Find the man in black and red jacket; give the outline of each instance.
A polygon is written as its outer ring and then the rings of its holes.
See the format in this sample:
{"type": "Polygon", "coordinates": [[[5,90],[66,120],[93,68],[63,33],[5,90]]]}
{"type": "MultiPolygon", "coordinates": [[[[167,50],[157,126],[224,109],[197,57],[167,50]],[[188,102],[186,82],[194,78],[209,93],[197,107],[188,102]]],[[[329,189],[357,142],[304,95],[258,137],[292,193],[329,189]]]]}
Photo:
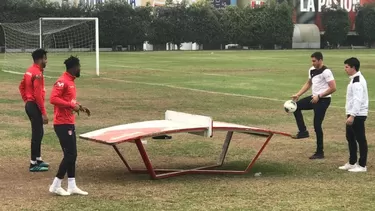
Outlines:
{"type": "Polygon", "coordinates": [[[49,164],[42,161],[41,154],[41,143],[44,135],[44,131],[43,124],[48,124],[48,119],[46,110],[45,105],[45,96],[44,77],[43,73],[46,66],[47,60],[47,52],[42,49],[37,49],[32,53],[33,63],[27,70],[24,75],[19,85],[19,91],[23,100],[25,104],[25,111],[28,116],[31,123],[32,134],[31,137],[31,157],[29,171],[34,172],[48,171],[49,164]]]}
{"type": "Polygon", "coordinates": [[[78,58],[72,56],[65,60],[66,71],[62,75],[55,83],[52,90],[50,98],[50,102],[54,107],[54,129],[63,151],[64,156],[60,164],[59,169],[53,182],[49,189],[50,192],[60,195],[70,195],[72,194],[87,195],[88,193],[78,188],[75,181],[75,169],[77,154],[75,123],[75,112],[83,111],[90,115],[90,110],[87,108],[79,104],[76,100],[76,88],[74,80],[80,76],[80,62],[78,58]],[[68,187],[66,192],[61,186],[61,183],[66,173],[68,177],[68,187]]]}

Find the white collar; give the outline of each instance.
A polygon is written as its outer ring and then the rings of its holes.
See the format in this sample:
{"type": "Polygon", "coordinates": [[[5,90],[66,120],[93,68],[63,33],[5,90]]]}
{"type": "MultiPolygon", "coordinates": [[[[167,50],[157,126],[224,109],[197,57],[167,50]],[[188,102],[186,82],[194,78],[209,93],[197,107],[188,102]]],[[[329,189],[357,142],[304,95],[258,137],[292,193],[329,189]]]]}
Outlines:
{"type": "Polygon", "coordinates": [[[361,75],[361,72],[359,71],[357,72],[353,75],[348,78],[352,79],[357,76],[361,75]]]}

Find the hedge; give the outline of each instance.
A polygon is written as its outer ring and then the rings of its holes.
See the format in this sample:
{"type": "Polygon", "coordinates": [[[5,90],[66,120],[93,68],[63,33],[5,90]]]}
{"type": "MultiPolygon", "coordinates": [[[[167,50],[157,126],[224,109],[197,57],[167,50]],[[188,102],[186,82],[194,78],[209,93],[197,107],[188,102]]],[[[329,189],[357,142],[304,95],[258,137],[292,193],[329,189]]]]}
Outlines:
{"type": "Polygon", "coordinates": [[[333,7],[328,8],[324,6],[322,8],[322,24],[325,31],[324,36],[324,40],[329,42],[332,46],[337,47],[347,39],[347,35],[350,30],[350,22],[348,12],[344,9],[340,8],[336,5],[331,6],[333,7]]]}
{"type": "Polygon", "coordinates": [[[356,30],[357,32],[367,45],[369,47],[370,47],[374,44],[375,40],[375,3],[368,3],[358,7],[357,17],[355,22],[356,26],[356,30]]]}
{"type": "MultiPolygon", "coordinates": [[[[176,4],[169,3],[163,6],[154,7],[146,6],[133,8],[123,0],[113,1],[91,7],[80,5],[78,7],[49,3],[45,0],[2,0],[0,4],[0,22],[22,22],[35,20],[41,17],[99,17],[100,48],[112,48],[118,45],[129,46],[134,50],[141,50],[145,41],[155,45],[164,45],[168,43],[180,44],[186,42],[195,42],[203,46],[222,46],[228,44],[237,44],[247,46],[260,46],[264,48],[272,48],[276,45],[287,46],[291,44],[293,35],[292,8],[287,2],[280,3],[272,2],[258,8],[228,6],[224,8],[214,8],[210,0],[206,1],[201,1],[188,5],[184,2],[176,4]]],[[[4,38],[0,38],[0,42],[4,42],[4,38]]]]}

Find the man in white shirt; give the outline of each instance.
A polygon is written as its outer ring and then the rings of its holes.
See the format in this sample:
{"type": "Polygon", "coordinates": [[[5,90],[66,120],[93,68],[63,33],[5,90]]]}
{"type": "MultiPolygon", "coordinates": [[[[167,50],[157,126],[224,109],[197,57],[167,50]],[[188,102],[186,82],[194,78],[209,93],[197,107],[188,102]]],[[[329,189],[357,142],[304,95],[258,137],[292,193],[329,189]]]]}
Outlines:
{"type": "Polygon", "coordinates": [[[309,133],[304,122],[303,116],[301,110],[314,110],[314,127],[316,135],[316,142],[317,144],[315,153],[309,159],[324,159],[323,140],[323,133],[322,124],[327,110],[331,102],[331,94],[336,91],[336,83],[333,75],[331,70],[323,64],[323,56],[321,52],[316,52],[311,55],[312,67],[308,71],[308,80],[300,90],[300,91],[293,95],[292,99],[297,102],[297,110],[293,113],[299,130],[297,134],[291,137],[297,139],[305,138],[309,138],[309,133]],[[300,96],[310,89],[312,87],[312,93],[313,94],[299,100],[300,96]]]}
{"type": "Polygon", "coordinates": [[[345,70],[349,76],[350,81],[347,87],[346,102],[346,113],[347,117],[346,122],[346,138],[348,142],[349,152],[349,162],[338,168],[343,170],[347,170],[351,172],[366,172],[367,170],[366,163],[367,165],[367,158],[368,148],[367,141],[365,133],[365,122],[367,118],[368,114],[368,109],[369,103],[368,96],[367,83],[364,77],[360,71],[360,61],[356,58],[352,57],[344,61],[345,66],[345,70]],[[357,142],[358,144],[360,157],[357,164],[357,142]]]}

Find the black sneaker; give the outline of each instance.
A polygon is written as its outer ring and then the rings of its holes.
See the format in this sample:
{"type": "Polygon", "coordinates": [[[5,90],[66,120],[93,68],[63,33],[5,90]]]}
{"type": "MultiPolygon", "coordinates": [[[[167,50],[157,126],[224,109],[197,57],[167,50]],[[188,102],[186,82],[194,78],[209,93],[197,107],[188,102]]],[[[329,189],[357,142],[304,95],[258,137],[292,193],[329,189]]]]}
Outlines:
{"type": "Polygon", "coordinates": [[[48,167],[42,167],[37,164],[30,164],[29,171],[32,172],[43,172],[48,171],[48,167]]]}
{"type": "Polygon", "coordinates": [[[49,167],[49,163],[47,163],[43,161],[37,160],[37,164],[41,167],[49,167]]]}
{"type": "Polygon", "coordinates": [[[309,132],[307,131],[303,131],[305,132],[298,132],[297,134],[290,136],[294,139],[298,139],[307,138],[309,137],[309,132]]]}
{"type": "Polygon", "coordinates": [[[151,138],[153,139],[172,139],[172,136],[166,135],[159,135],[161,136],[155,136],[151,138]]]}
{"type": "Polygon", "coordinates": [[[324,159],[324,153],[314,153],[313,155],[308,158],[310,159],[324,159]]]}

